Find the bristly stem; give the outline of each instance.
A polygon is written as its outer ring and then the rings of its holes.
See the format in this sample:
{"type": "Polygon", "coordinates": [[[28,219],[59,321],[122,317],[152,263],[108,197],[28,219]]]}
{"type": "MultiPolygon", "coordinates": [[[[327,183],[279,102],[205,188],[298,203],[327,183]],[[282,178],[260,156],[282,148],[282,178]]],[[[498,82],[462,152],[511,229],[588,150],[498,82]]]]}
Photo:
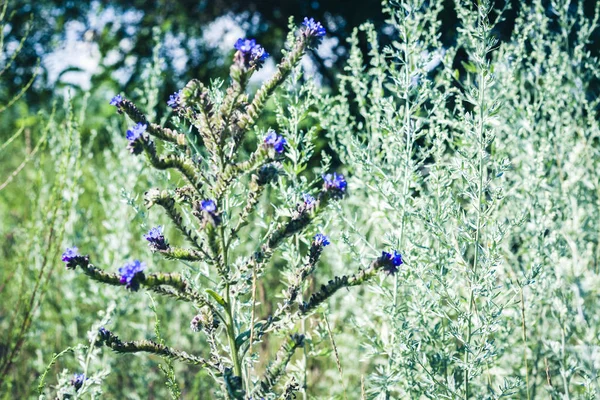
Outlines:
{"type": "MultiPolygon", "coordinates": [[[[219,228],[221,243],[222,270],[224,275],[222,277],[225,281],[225,308],[227,315],[226,330],[228,338],[231,358],[236,376],[243,380],[243,377],[238,348],[236,341],[235,319],[234,317],[235,313],[233,301],[231,297],[231,289],[229,279],[228,250],[227,246],[228,246],[225,236],[225,229],[224,224],[221,224],[219,228]]],[[[224,164],[220,167],[224,170],[224,164]]]]}

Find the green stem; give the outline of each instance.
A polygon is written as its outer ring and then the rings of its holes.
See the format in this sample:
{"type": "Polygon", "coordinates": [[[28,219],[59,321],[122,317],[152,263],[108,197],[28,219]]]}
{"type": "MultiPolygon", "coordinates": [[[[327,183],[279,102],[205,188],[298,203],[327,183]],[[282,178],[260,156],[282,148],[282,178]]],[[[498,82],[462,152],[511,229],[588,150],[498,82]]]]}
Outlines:
{"type": "Polygon", "coordinates": [[[465,354],[464,358],[465,364],[464,378],[465,390],[465,399],[470,399],[469,384],[470,386],[468,369],[470,345],[472,337],[472,316],[475,298],[475,294],[473,288],[473,281],[476,280],[476,276],[479,260],[479,255],[481,223],[481,214],[484,179],[484,139],[483,135],[484,127],[483,121],[484,117],[484,106],[485,78],[482,66],[480,66],[479,104],[478,139],[478,171],[479,179],[477,191],[477,218],[475,238],[475,251],[472,271],[473,277],[470,283],[470,294],[467,324],[467,341],[465,347],[465,354]]]}
{"type": "Polygon", "coordinates": [[[527,356],[527,335],[526,330],[525,309],[524,298],[523,287],[521,287],[520,295],[521,299],[521,306],[522,328],[522,334],[524,346],[524,355],[523,353],[525,368],[526,387],[527,399],[530,400],[529,383],[528,361],[527,356]]]}
{"type": "Polygon", "coordinates": [[[220,233],[223,252],[223,271],[227,275],[223,277],[227,282],[225,286],[226,305],[225,309],[227,314],[227,319],[226,328],[230,349],[230,353],[234,368],[234,372],[238,377],[243,378],[242,370],[238,352],[238,348],[236,344],[235,319],[234,318],[234,308],[231,296],[230,284],[228,281],[228,252],[226,246],[224,227],[221,223],[220,229],[220,233]]]}
{"type": "MultiPolygon", "coordinates": [[[[406,216],[406,200],[408,193],[409,172],[412,149],[412,134],[410,112],[409,86],[411,81],[410,72],[411,65],[410,58],[410,54],[408,50],[408,40],[405,22],[403,19],[404,27],[404,40],[405,46],[404,51],[406,60],[405,73],[405,79],[404,104],[405,102],[404,120],[406,140],[406,147],[404,171],[402,197],[403,201],[402,208],[402,213],[400,219],[399,246],[401,250],[403,245],[406,216]]],[[[398,305],[399,274],[395,274],[394,279],[393,306],[393,312],[392,317],[395,318],[398,305]]],[[[387,371],[389,375],[391,373],[392,365],[394,358],[394,349],[396,338],[395,331],[392,329],[390,346],[391,348],[388,360],[387,371]]],[[[389,392],[386,388],[386,399],[389,399],[389,392]]]]}

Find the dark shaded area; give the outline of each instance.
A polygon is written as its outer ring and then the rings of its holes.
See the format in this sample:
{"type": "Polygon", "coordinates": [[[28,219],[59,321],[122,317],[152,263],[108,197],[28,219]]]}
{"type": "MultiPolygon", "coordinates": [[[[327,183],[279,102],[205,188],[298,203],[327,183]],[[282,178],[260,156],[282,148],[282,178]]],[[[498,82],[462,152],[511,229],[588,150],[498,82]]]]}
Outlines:
{"type": "MultiPolygon", "coordinates": [[[[97,42],[103,58],[124,39],[131,39],[132,47],[128,53],[139,57],[130,79],[121,89],[127,92],[140,83],[140,71],[153,52],[152,28],[156,27],[184,38],[182,45],[189,59],[184,72],[177,74],[173,67],[173,59],[166,58],[168,72],[164,95],[176,90],[179,82],[195,78],[205,81],[216,76],[227,77],[227,61],[220,60],[214,49],[200,48],[196,40],[187,40],[201,37],[210,22],[223,15],[234,14],[248,31],[248,36],[255,38],[278,60],[287,33],[288,17],[293,16],[299,24],[304,16],[311,16],[323,22],[328,31],[328,36],[340,40],[333,51],[338,57],[329,68],[316,53],[310,54],[318,65],[325,84],[335,88],[335,75],[342,70],[347,54],[347,40],[354,28],[366,21],[371,21],[382,34],[381,45],[392,38],[382,33],[387,19],[378,0],[351,1],[329,0],[289,0],[285,1],[217,0],[172,1],[168,0],[121,0],[92,2],[71,0],[14,0],[9,3],[12,30],[7,34],[7,42],[17,40],[24,36],[28,21],[32,20],[33,27],[18,60],[7,73],[5,93],[16,93],[29,78],[39,58],[59,47],[68,21],[78,21],[86,25],[82,40],[97,42]],[[90,14],[98,14],[112,7],[118,16],[129,10],[139,10],[143,15],[139,24],[118,26],[111,22],[103,26],[92,26],[88,18],[90,14]]],[[[49,85],[47,72],[42,68],[36,87],[27,94],[27,102],[33,111],[48,103],[55,88],[49,85]]],[[[513,29],[515,16],[521,11],[532,7],[532,1],[510,0],[510,9],[504,13],[504,20],[496,29],[499,40],[504,41],[509,39],[513,29]]],[[[445,9],[442,15],[442,41],[447,45],[454,44],[457,20],[452,1],[445,0],[445,9]]],[[[119,87],[111,72],[124,66],[126,54],[121,50],[120,61],[93,77],[94,87],[106,81],[119,87]]],[[[583,2],[586,14],[592,17],[596,1],[588,0],[583,2]]],[[[600,32],[596,31],[590,50],[597,55],[600,32]]],[[[545,0],[544,4],[548,17],[553,15],[550,2],[545,0]]],[[[572,1],[568,12],[575,13],[579,2],[572,1]]],[[[501,8],[505,1],[496,1],[497,8],[501,8]]]]}

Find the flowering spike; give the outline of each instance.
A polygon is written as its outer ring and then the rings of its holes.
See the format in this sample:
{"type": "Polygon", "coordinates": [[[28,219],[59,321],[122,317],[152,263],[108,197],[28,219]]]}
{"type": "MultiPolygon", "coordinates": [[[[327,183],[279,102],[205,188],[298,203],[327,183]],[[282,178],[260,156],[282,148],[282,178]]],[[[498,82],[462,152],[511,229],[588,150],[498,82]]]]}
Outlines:
{"type": "Polygon", "coordinates": [[[122,267],[118,271],[121,276],[120,282],[126,285],[126,288],[132,291],[137,291],[139,288],[139,283],[138,278],[143,278],[143,271],[145,268],[145,263],[141,262],[138,260],[134,260],[134,261],[127,263],[122,267]]]}

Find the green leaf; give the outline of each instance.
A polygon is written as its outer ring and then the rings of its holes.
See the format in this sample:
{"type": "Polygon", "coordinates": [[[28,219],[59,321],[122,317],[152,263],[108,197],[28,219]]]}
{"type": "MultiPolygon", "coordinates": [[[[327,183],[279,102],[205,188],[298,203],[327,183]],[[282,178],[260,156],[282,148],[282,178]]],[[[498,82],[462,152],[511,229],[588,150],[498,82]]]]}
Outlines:
{"type": "Polygon", "coordinates": [[[217,293],[214,291],[210,289],[206,289],[206,293],[208,294],[216,300],[221,306],[226,307],[226,303],[224,299],[217,293]]]}
{"type": "Polygon", "coordinates": [[[477,68],[473,63],[467,62],[461,62],[462,66],[464,67],[466,71],[472,73],[476,73],[478,72],[477,68]]]}

